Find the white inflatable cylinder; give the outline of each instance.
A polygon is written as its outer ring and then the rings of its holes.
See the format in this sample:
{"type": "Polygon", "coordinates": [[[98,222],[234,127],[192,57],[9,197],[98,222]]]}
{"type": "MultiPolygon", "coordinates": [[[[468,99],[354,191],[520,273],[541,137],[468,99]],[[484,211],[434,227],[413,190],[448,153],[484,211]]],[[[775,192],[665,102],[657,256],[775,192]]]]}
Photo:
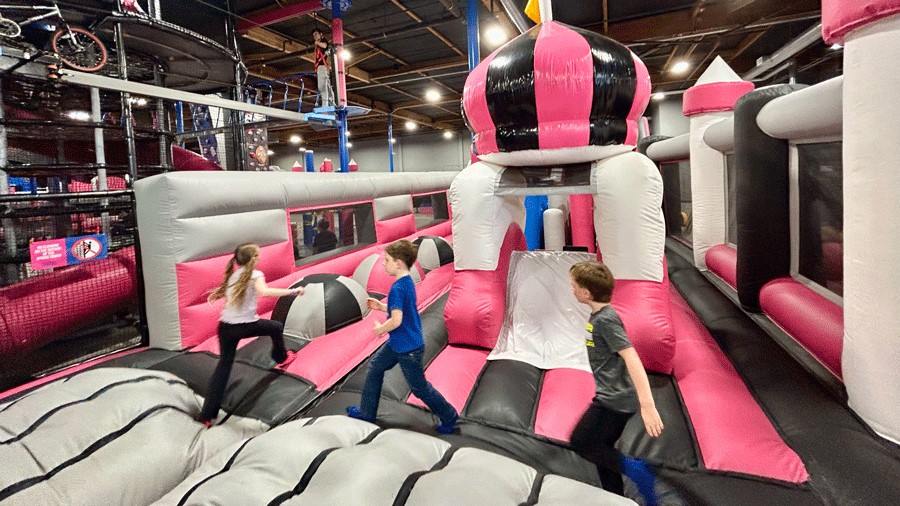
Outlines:
{"type": "Polygon", "coordinates": [[[565,245],[565,217],[561,209],[550,208],[543,212],[544,250],[557,251],[562,251],[565,245]]]}
{"type": "Polygon", "coordinates": [[[635,152],[630,152],[597,162],[592,169],[592,185],[595,189],[594,202],[594,225],[598,244],[603,260],[617,279],[661,282],[663,278],[663,260],[665,243],[665,224],[662,212],[663,184],[658,168],[648,157],[635,152]]]}
{"type": "Polygon", "coordinates": [[[683,113],[690,118],[690,150],[692,217],[693,227],[692,240],[695,265],[698,269],[706,270],[705,254],[710,248],[726,242],[726,228],[727,210],[725,204],[725,166],[723,154],[705,144],[704,136],[708,128],[714,124],[732,117],[735,103],[740,97],[753,89],[753,83],[743,81],[720,57],[716,57],[694,85],[684,94],[683,113]]]}
{"type": "MultiPolygon", "coordinates": [[[[900,128],[900,101],[897,96],[900,79],[900,14],[874,19],[878,4],[887,6],[892,2],[864,1],[859,5],[859,26],[844,37],[843,139],[844,227],[844,333],[842,368],[850,406],[875,432],[896,443],[900,443],[900,304],[900,237],[896,232],[900,227],[900,146],[896,135],[900,128]]],[[[841,5],[834,5],[839,11],[848,12],[841,5]]]]}

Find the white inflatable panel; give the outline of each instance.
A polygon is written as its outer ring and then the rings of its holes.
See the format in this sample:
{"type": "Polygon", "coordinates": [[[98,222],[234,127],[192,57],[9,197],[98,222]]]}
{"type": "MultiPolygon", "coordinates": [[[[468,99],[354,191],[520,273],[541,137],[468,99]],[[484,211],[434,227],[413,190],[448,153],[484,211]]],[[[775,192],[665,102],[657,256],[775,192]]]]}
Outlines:
{"type": "Polygon", "coordinates": [[[648,157],[635,152],[631,152],[595,163],[591,176],[592,184],[595,189],[594,200],[594,224],[597,241],[604,262],[610,269],[616,279],[643,280],[662,282],[663,277],[662,259],[665,245],[665,224],[662,212],[663,183],[659,170],[648,157]]]}
{"type": "Polygon", "coordinates": [[[592,254],[577,252],[552,252],[548,251],[516,252],[512,254],[507,296],[508,305],[497,344],[489,356],[488,360],[509,359],[523,361],[541,369],[570,368],[590,371],[585,345],[585,333],[584,326],[589,316],[589,307],[577,302],[572,292],[568,273],[571,266],[578,262],[596,260],[592,254]]]}
{"type": "Polygon", "coordinates": [[[565,239],[565,217],[561,209],[550,208],[543,212],[544,249],[551,251],[562,251],[566,244],[565,239]]]}
{"type": "Polygon", "coordinates": [[[724,243],[726,239],[725,230],[726,210],[725,206],[724,173],[725,167],[722,153],[708,146],[703,139],[707,129],[715,123],[733,117],[733,111],[724,111],[698,114],[690,118],[691,131],[690,136],[691,187],[692,205],[693,235],[692,239],[695,267],[706,271],[705,254],[713,246],[724,243]]]}
{"type": "Polygon", "coordinates": [[[843,111],[844,129],[844,315],[845,331],[842,360],[843,377],[849,397],[849,404],[877,433],[900,444],[900,305],[900,196],[900,141],[900,101],[897,96],[900,79],[900,14],[877,21],[853,31],[847,36],[845,46],[843,111]]]}
{"type": "Polygon", "coordinates": [[[408,215],[413,213],[412,195],[396,195],[398,196],[384,197],[373,199],[373,206],[376,220],[381,221],[408,215]]]}
{"type": "Polygon", "coordinates": [[[685,134],[653,143],[647,149],[647,156],[652,160],[656,162],[676,161],[687,160],[690,156],[690,134],[685,134]]]}
{"type": "Polygon", "coordinates": [[[775,99],[766,104],[757,115],[757,123],[761,130],[770,136],[781,139],[796,140],[840,136],[842,132],[842,108],[843,76],[839,76],[810,87],[802,89],[775,99]]]}
{"type": "Polygon", "coordinates": [[[718,122],[710,126],[706,131],[703,137],[705,143],[712,148],[722,153],[734,152],[734,118],[730,118],[718,122]]]}
{"type": "Polygon", "coordinates": [[[492,271],[497,268],[500,248],[510,224],[515,222],[524,230],[526,216],[523,197],[511,196],[500,197],[494,195],[494,191],[505,169],[499,166],[483,162],[478,162],[461,171],[452,181],[449,192],[449,200],[452,207],[452,223],[455,270],[483,270],[492,271]]]}
{"type": "Polygon", "coordinates": [[[580,506],[598,505],[621,506],[628,506],[637,504],[630,499],[610,493],[604,491],[579,482],[567,479],[554,475],[549,475],[544,478],[538,500],[537,506],[572,506],[571,497],[578,497],[580,506]]]}

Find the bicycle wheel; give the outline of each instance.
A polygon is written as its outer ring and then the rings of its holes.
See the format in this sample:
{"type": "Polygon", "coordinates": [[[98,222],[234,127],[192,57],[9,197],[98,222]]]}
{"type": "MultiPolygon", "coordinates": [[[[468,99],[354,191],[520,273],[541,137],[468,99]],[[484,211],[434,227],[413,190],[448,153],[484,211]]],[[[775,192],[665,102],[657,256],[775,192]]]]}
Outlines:
{"type": "Polygon", "coordinates": [[[8,38],[13,38],[18,37],[21,33],[21,29],[18,23],[0,16],[0,36],[8,38]]]}
{"type": "Polygon", "coordinates": [[[62,62],[73,69],[88,72],[96,72],[106,65],[108,58],[108,54],[105,46],[95,35],[84,29],[77,27],[63,28],[57,30],[52,39],[51,44],[53,51],[58,55],[62,62]]]}

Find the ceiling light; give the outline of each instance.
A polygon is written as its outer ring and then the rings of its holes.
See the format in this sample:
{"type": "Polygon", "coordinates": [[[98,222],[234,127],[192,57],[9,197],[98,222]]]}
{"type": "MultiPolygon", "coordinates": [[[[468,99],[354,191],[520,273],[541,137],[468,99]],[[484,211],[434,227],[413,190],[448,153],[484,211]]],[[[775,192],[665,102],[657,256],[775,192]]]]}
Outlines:
{"type": "Polygon", "coordinates": [[[348,61],[351,59],[352,55],[350,51],[345,49],[341,51],[341,56],[344,61],[348,61]]]}
{"type": "Polygon", "coordinates": [[[351,132],[348,130],[346,130],[345,133],[346,137],[350,138],[351,132]]]}
{"type": "Polygon", "coordinates": [[[397,139],[395,138],[391,138],[390,141],[393,145],[394,144],[397,142],[397,139]]]}
{"type": "Polygon", "coordinates": [[[677,74],[682,74],[686,72],[690,69],[690,64],[686,61],[680,61],[676,63],[671,67],[671,72],[677,74]]]}
{"type": "Polygon", "coordinates": [[[67,117],[73,120],[78,121],[89,121],[91,118],[91,114],[86,111],[70,111],[67,113],[67,117]]]}
{"type": "Polygon", "coordinates": [[[346,145],[347,148],[349,148],[353,147],[353,144],[351,142],[347,142],[346,145]]]}
{"type": "Polygon", "coordinates": [[[830,47],[831,50],[838,50],[842,49],[843,46],[841,44],[837,43],[833,44],[830,47]]]}
{"type": "Polygon", "coordinates": [[[417,126],[415,122],[411,121],[407,121],[405,125],[406,129],[412,131],[417,129],[417,126]]]}
{"type": "Polygon", "coordinates": [[[652,95],[652,99],[658,101],[663,100],[665,97],[665,93],[661,92],[657,92],[652,95]]]}
{"type": "Polygon", "coordinates": [[[268,151],[267,149],[267,154],[270,156],[275,154],[273,150],[269,149],[268,151]]]}
{"type": "Polygon", "coordinates": [[[304,147],[300,147],[298,151],[302,153],[304,153],[308,150],[304,147]]]}
{"type": "Polygon", "coordinates": [[[429,102],[436,102],[440,100],[441,98],[441,94],[435,89],[430,89],[426,92],[425,97],[429,102]]]}
{"type": "Polygon", "coordinates": [[[302,138],[300,135],[294,134],[295,135],[291,135],[289,139],[290,143],[294,144],[298,144],[302,142],[302,138]]]}
{"type": "Polygon", "coordinates": [[[503,29],[498,26],[492,26],[486,30],[485,35],[486,39],[494,46],[498,46],[506,42],[508,38],[506,33],[503,29]]]}
{"type": "Polygon", "coordinates": [[[444,131],[443,136],[445,139],[449,139],[448,140],[453,138],[453,132],[449,131],[444,131]]]}

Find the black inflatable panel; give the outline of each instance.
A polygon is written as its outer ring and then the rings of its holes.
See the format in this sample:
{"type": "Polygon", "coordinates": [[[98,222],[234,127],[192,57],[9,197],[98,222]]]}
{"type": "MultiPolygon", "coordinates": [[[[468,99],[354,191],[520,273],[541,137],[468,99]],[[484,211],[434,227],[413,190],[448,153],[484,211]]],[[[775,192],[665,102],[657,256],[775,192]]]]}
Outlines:
{"type": "Polygon", "coordinates": [[[475,385],[473,392],[462,416],[479,421],[483,421],[497,426],[523,430],[533,430],[534,419],[541,388],[544,371],[524,362],[513,360],[494,360],[488,362],[475,385]]]}
{"type": "MultiPolygon", "coordinates": [[[[319,394],[311,383],[298,377],[264,369],[236,361],[230,376],[223,405],[225,411],[241,416],[255,418],[271,425],[281,423],[307,405],[319,394]]],[[[183,353],[153,365],[149,369],[169,372],[181,378],[200,395],[206,396],[209,380],[218,361],[218,357],[203,353],[183,353]]]]}
{"type": "Polygon", "coordinates": [[[672,376],[650,373],[648,377],[656,406],[663,420],[665,427],[663,434],[655,439],[648,436],[640,416],[634,416],[628,423],[616,447],[625,454],[637,457],[656,465],[686,469],[695,469],[699,467],[695,439],[676,385],[672,376]]]}

